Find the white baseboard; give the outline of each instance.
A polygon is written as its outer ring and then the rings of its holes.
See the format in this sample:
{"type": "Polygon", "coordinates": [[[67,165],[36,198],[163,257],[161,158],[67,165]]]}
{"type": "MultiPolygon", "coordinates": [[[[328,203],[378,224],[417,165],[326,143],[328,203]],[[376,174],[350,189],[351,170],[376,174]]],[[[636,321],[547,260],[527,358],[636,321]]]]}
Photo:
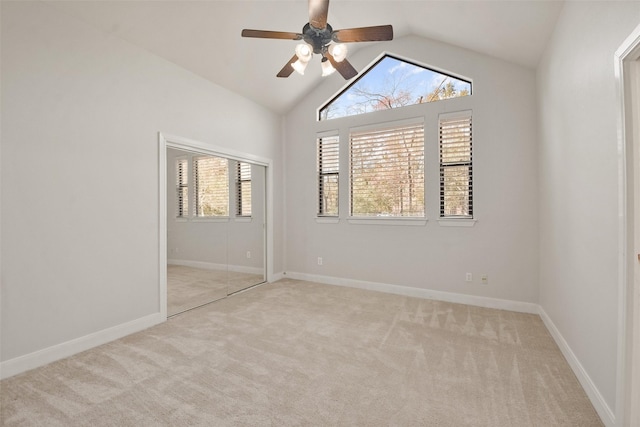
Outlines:
{"type": "Polygon", "coordinates": [[[221,264],[213,263],[198,261],[185,260],[175,259],[167,259],[167,265],[175,265],[212,270],[222,270],[227,268],[227,264],[221,264]]]}
{"type": "Polygon", "coordinates": [[[280,272],[276,273],[270,274],[267,280],[271,283],[275,282],[284,278],[287,277],[284,272],[280,272]]]}
{"type": "Polygon", "coordinates": [[[538,314],[538,304],[532,303],[469,295],[397,285],[382,283],[340,278],[302,273],[294,272],[287,272],[285,277],[299,280],[303,280],[332,285],[356,288],[376,291],[406,296],[437,300],[442,301],[506,310],[525,313],[538,314]]]}
{"type": "Polygon", "coordinates": [[[207,262],[186,260],[172,259],[168,259],[166,264],[173,265],[177,265],[203,269],[210,270],[228,270],[234,272],[244,273],[251,274],[263,274],[264,270],[261,268],[237,265],[233,265],[212,263],[207,262]]]}
{"type": "MultiPolygon", "coordinates": [[[[566,359],[602,420],[607,427],[612,427],[616,425],[614,412],[610,408],[582,365],[560,332],[542,307],[535,303],[531,303],[468,295],[388,284],[293,272],[281,272],[270,275],[269,283],[285,278],[309,281],[331,285],[356,288],[414,297],[520,312],[539,315],[566,359]]],[[[0,363],[0,379],[4,379],[126,336],[166,321],[159,312],[139,319],[50,347],[0,363]]],[[[205,268],[193,264],[175,264],[205,268]]],[[[188,261],[190,263],[200,263],[188,261]]]]}
{"type": "Polygon", "coordinates": [[[570,347],[562,335],[543,308],[539,305],[539,314],[550,333],[588,396],[590,400],[603,422],[608,427],[612,427],[616,426],[615,415],[607,403],[570,347]]]}
{"type": "Polygon", "coordinates": [[[0,363],[0,379],[4,379],[50,363],[112,341],[142,330],[166,321],[166,317],[164,317],[159,313],[155,313],[144,317],[78,338],[62,343],[28,354],[11,359],[0,363]]]}

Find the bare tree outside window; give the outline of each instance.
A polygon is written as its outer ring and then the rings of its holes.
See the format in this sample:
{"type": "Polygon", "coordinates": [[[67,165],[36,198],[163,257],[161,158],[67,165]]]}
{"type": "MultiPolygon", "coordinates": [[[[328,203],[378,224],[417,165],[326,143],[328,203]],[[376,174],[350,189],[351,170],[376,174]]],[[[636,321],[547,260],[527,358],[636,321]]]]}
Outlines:
{"type": "Polygon", "coordinates": [[[195,191],[195,216],[202,217],[229,216],[229,194],[228,163],[228,159],[212,156],[199,156],[193,158],[194,179],[195,191]]]}
{"type": "Polygon", "coordinates": [[[392,56],[385,55],[354,83],[327,103],[320,109],[319,120],[325,120],[402,107],[470,95],[472,87],[470,82],[399,59],[392,56]]]}
{"type": "Polygon", "coordinates": [[[424,188],[424,125],[420,123],[376,130],[352,133],[350,139],[351,162],[350,167],[351,202],[351,216],[371,217],[425,217],[424,188]]]}

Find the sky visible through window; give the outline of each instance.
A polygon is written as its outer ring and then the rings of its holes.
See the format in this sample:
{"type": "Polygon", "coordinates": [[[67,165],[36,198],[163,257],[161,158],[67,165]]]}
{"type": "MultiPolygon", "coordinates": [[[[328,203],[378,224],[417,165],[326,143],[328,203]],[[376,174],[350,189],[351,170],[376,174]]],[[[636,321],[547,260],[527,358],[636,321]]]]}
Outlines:
{"type": "Polygon", "coordinates": [[[387,55],[374,65],[359,79],[320,110],[320,120],[325,120],[417,104],[470,95],[472,83],[413,64],[387,55]]]}

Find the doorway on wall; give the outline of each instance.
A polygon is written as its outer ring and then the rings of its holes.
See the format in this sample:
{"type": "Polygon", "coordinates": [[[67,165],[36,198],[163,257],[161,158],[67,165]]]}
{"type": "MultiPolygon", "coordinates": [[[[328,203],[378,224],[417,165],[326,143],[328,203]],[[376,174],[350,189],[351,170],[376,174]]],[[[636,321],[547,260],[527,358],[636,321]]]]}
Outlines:
{"type": "Polygon", "coordinates": [[[160,279],[161,311],[168,317],[196,308],[265,282],[267,278],[267,182],[269,161],[178,137],[160,135],[160,279]]]}
{"type": "Polygon", "coordinates": [[[616,418],[621,417],[620,425],[640,425],[640,346],[640,25],[616,53],[616,66],[621,104],[620,136],[621,160],[623,182],[621,182],[622,209],[621,238],[621,268],[620,309],[621,315],[619,340],[620,344],[618,401],[616,418]]]}

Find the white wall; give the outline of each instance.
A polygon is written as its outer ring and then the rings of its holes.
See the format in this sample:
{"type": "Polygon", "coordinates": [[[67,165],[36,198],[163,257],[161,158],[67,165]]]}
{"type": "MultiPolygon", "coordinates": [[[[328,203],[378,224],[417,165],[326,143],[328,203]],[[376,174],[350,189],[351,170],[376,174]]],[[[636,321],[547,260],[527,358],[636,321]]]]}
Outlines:
{"type": "Polygon", "coordinates": [[[349,57],[357,70],[362,70],[384,50],[473,80],[473,96],[407,107],[400,109],[320,122],[316,121],[316,110],[346,83],[336,72],[303,100],[286,118],[286,162],[287,271],[291,272],[396,285],[431,290],[533,303],[538,301],[538,215],[535,77],[534,71],[467,50],[417,37],[407,37],[370,46],[349,57]],[[416,116],[424,117],[426,132],[426,199],[428,223],[424,226],[365,225],[348,223],[348,150],[348,127],[416,116]],[[439,180],[437,134],[437,113],[473,109],[474,137],[474,215],[478,220],[474,227],[444,227],[439,224],[439,180]],[[341,189],[340,223],[336,224],[317,223],[315,218],[317,210],[316,157],[316,131],[341,129],[341,189]],[[481,285],[479,278],[485,272],[489,277],[489,285],[481,285]],[[474,273],[474,283],[465,282],[465,272],[474,273]],[[323,266],[317,266],[317,257],[323,257],[323,266]]]}
{"type": "Polygon", "coordinates": [[[616,407],[617,328],[618,312],[618,181],[617,110],[614,74],[614,52],[640,21],[640,2],[567,2],[558,21],[554,35],[539,67],[537,78],[541,133],[539,154],[540,172],[540,304],[576,357],[595,387],[596,397],[603,400],[611,413],[616,407]]]}
{"type": "Polygon", "coordinates": [[[281,118],[266,109],[125,42],[89,28],[41,2],[2,2],[2,228],[1,361],[5,362],[159,312],[159,171],[158,132],[177,135],[270,159],[274,162],[274,201],[275,271],[282,271],[282,209],[281,118]]]}

